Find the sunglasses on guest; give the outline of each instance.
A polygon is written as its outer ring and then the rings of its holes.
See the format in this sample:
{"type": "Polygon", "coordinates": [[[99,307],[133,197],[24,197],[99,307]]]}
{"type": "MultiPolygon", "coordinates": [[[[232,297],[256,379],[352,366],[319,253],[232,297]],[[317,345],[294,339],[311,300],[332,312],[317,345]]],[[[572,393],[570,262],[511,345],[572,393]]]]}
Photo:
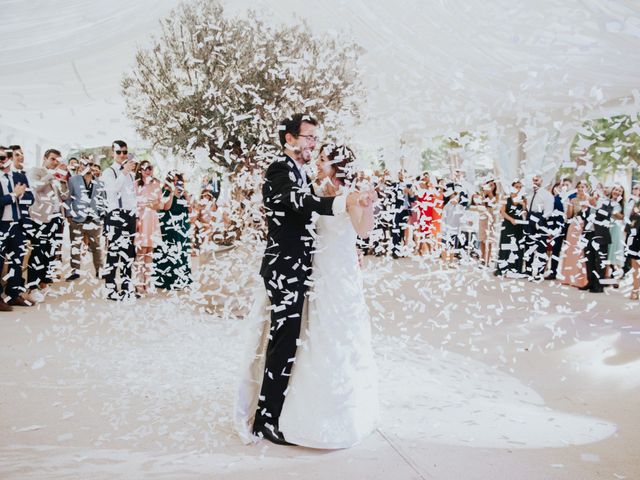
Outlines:
{"type": "Polygon", "coordinates": [[[149,165],[146,166],[141,169],[144,171],[151,171],[153,170],[153,166],[149,165]]]}
{"type": "Polygon", "coordinates": [[[115,150],[115,154],[118,155],[126,155],[128,154],[128,150],[115,150]]]}

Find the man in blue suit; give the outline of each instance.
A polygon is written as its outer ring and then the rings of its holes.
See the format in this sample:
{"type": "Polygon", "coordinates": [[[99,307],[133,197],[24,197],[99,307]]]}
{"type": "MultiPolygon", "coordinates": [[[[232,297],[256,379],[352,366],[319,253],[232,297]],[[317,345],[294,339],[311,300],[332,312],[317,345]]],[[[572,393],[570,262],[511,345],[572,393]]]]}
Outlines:
{"type": "Polygon", "coordinates": [[[25,293],[24,282],[22,275],[22,264],[26,249],[26,245],[21,212],[21,202],[28,188],[27,183],[18,181],[20,177],[11,171],[12,150],[0,146],[0,270],[1,272],[5,261],[9,264],[4,291],[0,287],[0,311],[11,311],[13,306],[29,306],[33,304],[24,298],[25,293]]]}
{"type": "Polygon", "coordinates": [[[34,195],[30,187],[27,175],[24,169],[24,154],[20,145],[9,145],[8,152],[12,158],[13,166],[12,171],[14,182],[18,183],[22,183],[26,185],[27,189],[20,200],[20,205],[21,221],[25,234],[28,234],[32,226],[29,214],[29,209],[34,202],[34,195]]]}
{"type": "MultiPolygon", "coordinates": [[[[8,150],[9,154],[12,158],[13,165],[12,168],[12,174],[14,183],[21,183],[26,185],[27,189],[19,201],[20,217],[20,223],[25,239],[25,253],[24,258],[27,258],[29,250],[27,246],[33,248],[34,224],[30,216],[30,209],[35,201],[35,197],[24,168],[24,154],[20,145],[9,145],[8,150]]],[[[44,297],[36,290],[31,290],[25,287],[25,293],[21,296],[29,303],[33,304],[44,301],[44,297]]],[[[21,286],[25,286],[22,276],[21,278],[21,286]]],[[[23,265],[23,268],[27,265],[23,265]]]]}

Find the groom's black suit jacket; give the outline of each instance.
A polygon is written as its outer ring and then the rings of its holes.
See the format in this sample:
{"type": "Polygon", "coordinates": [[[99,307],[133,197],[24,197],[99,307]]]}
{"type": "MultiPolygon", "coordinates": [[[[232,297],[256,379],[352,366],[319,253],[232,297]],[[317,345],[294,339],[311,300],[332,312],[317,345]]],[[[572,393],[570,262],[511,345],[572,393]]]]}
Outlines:
{"type": "Polygon", "coordinates": [[[261,276],[268,281],[274,279],[274,271],[276,282],[281,277],[283,288],[293,290],[306,290],[304,283],[310,275],[313,244],[312,225],[311,221],[313,211],[323,215],[332,215],[333,198],[321,198],[311,194],[311,181],[306,177],[308,188],[303,188],[303,179],[293,160],[284,154],[271,164],[267,170],[263,187],[263,200],[266,212],[268,229],[267,244],[260,272],[261,276]]]}

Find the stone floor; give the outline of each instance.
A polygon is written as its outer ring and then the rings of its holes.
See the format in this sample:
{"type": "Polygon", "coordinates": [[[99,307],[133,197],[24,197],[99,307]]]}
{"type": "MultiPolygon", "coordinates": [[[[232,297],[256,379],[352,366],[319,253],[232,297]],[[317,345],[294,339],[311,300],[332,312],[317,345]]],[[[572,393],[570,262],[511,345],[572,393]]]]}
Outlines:
{"type": "Polygon", "coordinates": [[[366,291],[375,332],[374,346],[380,371],[382,419],[378,430],[358,446],[342,451],[321,451],[263,443],[245,447],[235,435],[232,422],[233,398],[243,346],[242,317],[251,302],[251,285],[256,259],[241,250],[221,253],[199,270],[192,292],[153,294],[132,304],[114,304],[101,299],[97,280],[55,284],[43,305],[0,315],[0,479],[65,478],[99,479],[144,478],[189,479],[193,478],[416,479],[640,479],[640,302],[630,302],[626,285],[597,296],[551,282],[533,283],[521,280],[498,279],[471,264],[448,270],[429,260],[365,258],[366,291]]]}

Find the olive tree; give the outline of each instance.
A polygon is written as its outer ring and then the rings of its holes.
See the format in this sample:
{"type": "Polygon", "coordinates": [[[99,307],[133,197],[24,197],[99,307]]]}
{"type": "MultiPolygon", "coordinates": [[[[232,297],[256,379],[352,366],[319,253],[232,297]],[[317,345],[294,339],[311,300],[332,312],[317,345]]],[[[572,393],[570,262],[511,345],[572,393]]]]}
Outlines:
{"type": "Polygon", "coordinates": [[[352,122],[358,118],[358,105],[363,93],[357,66],[359,46],[337,34],[313,35],[306,24],[274,26],[264,21],[252,10],[242,17],[227,17],[221,5],[215,1],[197,0],[181,5],[161,22],[161,34],[151,40],[151,46],[137,50],[134,68],[123,77],[122,86],[128,113],[142,137],[177,154],[190,155],[196,149],[205,149],[214,165],[223,170],[234,172],[255,166],[257,162],[270,156],[277,148],[277,127],[279,120],[295,112],[310,112],[330,130],[339,129],[343,121],[352,122]]]}

